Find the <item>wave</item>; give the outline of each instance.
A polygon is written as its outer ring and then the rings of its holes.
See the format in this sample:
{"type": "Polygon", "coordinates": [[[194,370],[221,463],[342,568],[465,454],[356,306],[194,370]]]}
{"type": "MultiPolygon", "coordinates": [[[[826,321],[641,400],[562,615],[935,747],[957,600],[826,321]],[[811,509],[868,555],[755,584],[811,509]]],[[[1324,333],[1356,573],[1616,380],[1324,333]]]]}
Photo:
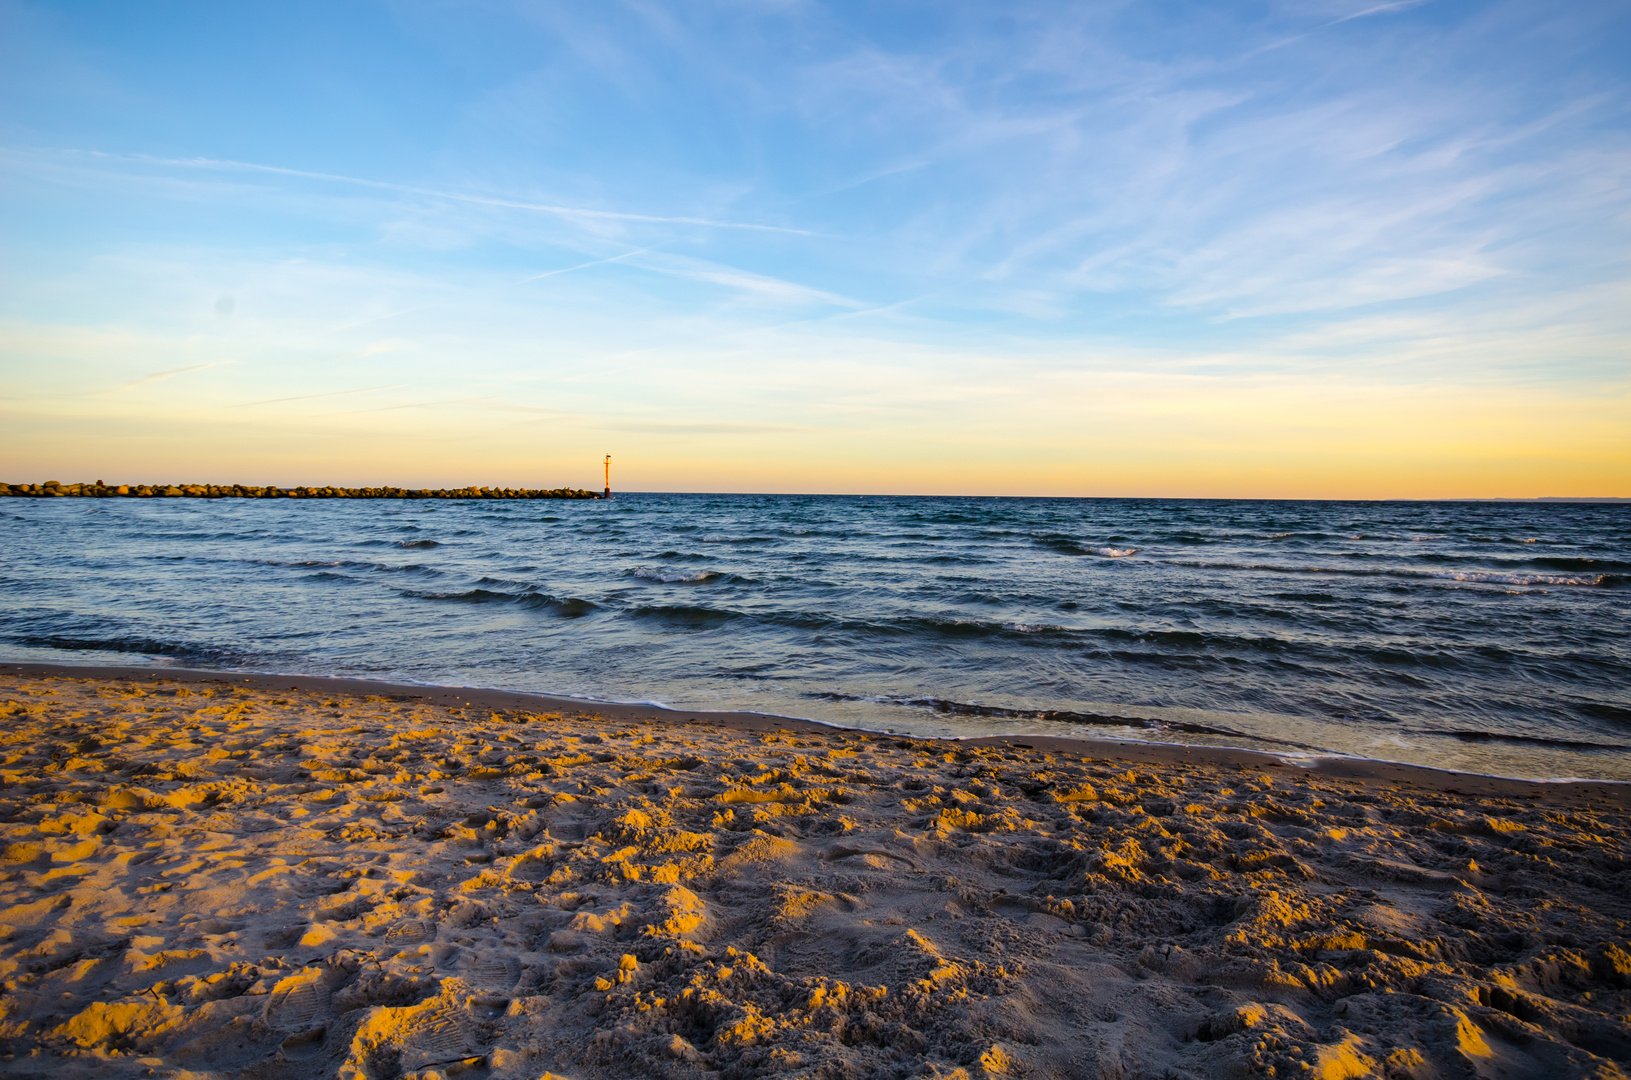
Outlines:
{"type": "Polygon", "coordinates": [[[377,573],[405,573],[428,577],[443,577],[443,571],[419,564],[394,565],[370,561],[348,560],[310,560],[292,561],[261,559],[244,559],[210,560],[206,559],[201,561],[234,563],[244,565],[297,569],[333,570],[338,569],[359,570],[377,573]]]}
{"type": "Polygon", "coordinates": [[[629,571],[630,576],[640,579],[673,584],[699,584],[717,581],[725,575],[719,571],[686,571],[669,568],[655,568],[640,566],[629,571]]]}
{"type": "Polygon", "coordinates": [[[395,542],[394,546],[405,549],[421,549],[432,548],[440,546],[439,542],[434,540],[424,539],[426,540],[400,541],[395,542]]]}
{"type": "Polygon", "coordinates": [[[1627,584],[1627,575],[1607,573],[1583,576],[1568,576],[1498,572],[1460,571],[1431,572],[1427,571],[1378,571],[1378,576],[1396,572],[1399,576],[1411,576],[1477,583],[1500,584],[1519,586],[1576,586],[1614,588],[1627,584]]]}
{"type": "Polygon", "coordinates": [[[1543,556],[1524,561],[1529,565],[1551,569],[1589,572],[1593,571],[1616,573],[1631,571],[1631,562],[1615,560],[1575,557],[1543,556]]]}
{"type": "Polygon", "coordinates": [[[1077,555],[1086,554],[1086,550],[1074,538],[1058,535],[1039,535],[1032,538],[1038,546],[1061,553],[1077,555]]]}
{"type": "Polygon", "coordinates": [[[159,656],[228,666],[242,662],[242,657],[234,651],[223,647],[174,642],[139,636],[102,638],[78,637],[69,635],[47,634],[17,636],[11,639],[21,645],[70,651],[95,651],[159,656]]]}
{"type": "Polygon", "coordinates": [[[1616,752],[1631,751],[1631,746],[1540,736],[1534,736],[1476,730],[1447,730],[1427,733],[1451,737],[1463,742],[1476,743],[1498,742],[1521,745],[1533,745],[1576,750],[1616,752]]]}
{"type": "MultiPolygon", "coordinates": [[[[1258,654],[1285,672],[1308,658],[1339,661],[1358,656],[1396,666],[1435,667],[1460,665],[1464,659],[1449,653],[1389,649],[1360,643],[1334,647],[1292,637],[1258,636],[1191,630],[1154,630],[1119,627],[1071,627],[1053,623],[926,614],[875,618],[856,618],[809,610],[744,610],[704,604],[638,604],[619,611],[621,617],[700,625],[741,621],[755,626],[838,634],[859,640],[870,638],[964,640],[994,639],[1043,648],[1074,647],[1087,649],[1086,657],[1146,665],[1189,667],[1239,663],[1239,654],[1258,654]]],[[[1518,658],[1502,653],[1506,663],[1518,658]]],[[[1487,649],[1481,659],[1492,659],[1487,649]]]]}
{"type": "Polygon", "coordinates": [[[523,608],[546,609],[563,617],[574,618],[585,616],[599,609],[599,605],[585,599],[574,597],[559,598],[540,593],[517,597],[516,603],[523,608]]]}
{"type": "Polygon", "coordinates": [[[639,619],[647,619],[690,627],[708,627],[720,625],[742,618],[741,613],[729,610],[693,605],[641,605],[624,610],[623,615],[639,619]]]}
{"type": "Polygon", "coordinates": [[[1079,632],[1082,636],[1107,642],[1159,647],[1155,652],[1136,652],[1120,649],[1109,654],[1114,658],[1142,663],[1188,663],[1198,660],[1216,660],[1216,653],[1233,653],[1294,654],[1326,651],[1321,647],[1310,642],[1270,636],[1253,636],[1189,630],[1142,630],[1108,627],[1079,632]]]}
{"type": "Polygon", "coordinates": [[[491,587],[506,587],[528,593],[537,591],[537,586],[530,582],[484,576],[476,580],[476,586],[491,587]]]}
{"type": "Polygon", "coordinates": [[[1056,534],[1040,534],[1032,537],[1033,541],[1042,547],[1064,554],[1087,556],[1094,555],[1106,558],[1123,558],[1137,553],[1140,549],[1135,547],[1122,548],[1106,546],[1095,546],[1083,544],[1072,538],[1056,534]]]}
{"type": "Polygon", "coordinates": [[[131,538],[179,541],[253,541],[262,539],[267,535],[263,532],[228,532],[220,531],[212,532],[198,531],[176,532],[153,532],[135,531],[128,534],[131,538]]]}
{"type": "Polygon", "coordinates": [[[925,633],[944,638],[958,639],[1016,635],[1026,638],[1072,634],[1068,628],[1046,624],[1035,624],[1016,622],[1003,622],[980,619],[928,616],[917,616],[870,624],[874,629],[909,635],[925,633]]]}
{"type": "Polygon", "coordinates": [[[927,709],[940,714],[998,719],[1027,720],[1070,725],[1105,726],[1177,733],[1249,739],[1259,742],[1306,750],[1316,748],[1287,740],[1255,735],[1225,727],[1154,717],[1054,709],[1025,709],[977,704],[937,698],[885,697],[865,697],[832,692],[818,692],[804,695],[812,699],[836,701],[862,701],[913,708],[927,709]]]}
{"type": "Polygon", "coordinates": [[[475,588],[459,592],[436,592],[416,590],[402,590],[400,596],[416,599],[477,603],[500,602],[513,602],[518,599],[518,595],[502,592],[497,592],[480,588],[475,588]]]}
{"type": "MultiPolygon", "coordinates": [[[[1631,707],[1603,702],[1586,701],[1575,704],[1576,711],[1595,719],[1606,720],[1619,724],[1631,725],[1631,707]]],[[[1611,677],[1618,672],[1609,672],[1611,677]]]]}
{"type": "Polygon", "coordinates": [[[1402,568],[1368,568],[1289,565],[1188,560],[1162,560],[1170,565],[1201,569],[1235,570],[1273,573],[1444,580],[1484,584],[1498,584],[1514,586],[1596,587],[1615,588],[1627,584],[1627,575],[1608,573],[1574,576],[1492,571],[1437,571],[1402,568]]]}
{"type": "Polygon", "coordinates": [[[623,609],[621,615],[633,619],[648,619],[692,625],[719,624],[741,620],[760,626],[844,634],[858,637],[969,639],[1006,638],[1034,643],[1045,640],[1070,639],[1101,632],[1077,630],[1053,624],[927,615],[874,619],[859,619],[812,611],[745,611],[700,604],[643,604],[623,609]]]}
{"type": "Polygon", "coordinates": [[[517,593],[503,592],[480,588],[475,588],[459,592],[438,592],[403,590],[399,593],[406,598],[474,604],[494,603],[515,605],[522,608],[547,610],[564,617],[580,617],[599,609],[599,605],[584,599],[573,597],[556,597],[542,592],[530,591],[517,593]]]}
{"type": "Polygon", "coordinates": [[[1546,555],[1523,559],[1510,559],[1492,558],[1487,555],[1471,555],[1443,552],[1412,556],[1414,562],[1467,565],[1489,572],[1518,572],[1526,568],[1594,573],[1621,573],[1631,571],[1631,561],[1575,556],[1554,556],[1546,555]]]}

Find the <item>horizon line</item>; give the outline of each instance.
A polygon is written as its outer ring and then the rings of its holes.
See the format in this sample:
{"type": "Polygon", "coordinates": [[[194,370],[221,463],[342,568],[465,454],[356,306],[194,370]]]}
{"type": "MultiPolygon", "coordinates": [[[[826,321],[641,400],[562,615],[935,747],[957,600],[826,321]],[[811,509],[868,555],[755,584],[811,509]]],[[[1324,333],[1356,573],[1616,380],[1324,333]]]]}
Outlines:
{"type": "MultiPolygon", "coordinates": [[[[1049,495],[1027,494],[796,491],[609,490],[614,500],[617,495],[646,496],[766,497],[885,498],[916,499],[997,499],[1135,501],[1284,502],[1493,502],[1618,504],[1631,502],[1631,496],[1585,495],[1497,496],[1306,496],[1132,495],[1049,495]]],[[[142,481],[123,481],[102,487],[178,486],[253,487],[279,489],[385,487],[409,490],[521,489],[516,484],[462,485],[458,487],[376,483],[365,484],[305,483],[284,484],[272,483],[142,481]]],[[[43,486],[100,485],[102,481],[75,481],[65,485],[59,481],[0,481],[10,488],[23,484],[43,486]]],[[[136,498],[140,496],[112,496],[116,498],[136,498]]]]}

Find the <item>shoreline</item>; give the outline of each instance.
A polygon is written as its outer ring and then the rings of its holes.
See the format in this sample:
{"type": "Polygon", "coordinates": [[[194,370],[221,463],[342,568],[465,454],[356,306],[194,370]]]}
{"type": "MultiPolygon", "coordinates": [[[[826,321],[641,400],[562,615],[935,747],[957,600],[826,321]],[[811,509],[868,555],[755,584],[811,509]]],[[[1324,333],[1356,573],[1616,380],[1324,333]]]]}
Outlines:
{"type": "Polygon", "coordinates": [[[792,731],[860,736],[873,739],[941,742],[951,746],[1013,747],[1018,749],[1079,754],[1142,765],[1168,766],[1178,764],[1248,768],[1288,768],[1337,779],[1400,786],[1441,794],[1530,799],[1557,799],[1575,802],[1598,799],[1631,808],[1631,781],[1571,778],[1539,779],[1506,777],[1350,756],[1263,751],[1219,746],[1020,734],[956,738],[910,735],[747,711],[680,710],[653,704],[609,702],[503,689],[394,682],[341,676],[322,676],[140,666],[0,662],[0,675],[172,681],[187,683],[228,682],[261,690],[293,688],[357,697],[380,693],[409,694],[435,705],[461,704],[499,710],[534,709],[593,713],[609,719],[669,724],[703,721],[744,732],[792,731]]]}

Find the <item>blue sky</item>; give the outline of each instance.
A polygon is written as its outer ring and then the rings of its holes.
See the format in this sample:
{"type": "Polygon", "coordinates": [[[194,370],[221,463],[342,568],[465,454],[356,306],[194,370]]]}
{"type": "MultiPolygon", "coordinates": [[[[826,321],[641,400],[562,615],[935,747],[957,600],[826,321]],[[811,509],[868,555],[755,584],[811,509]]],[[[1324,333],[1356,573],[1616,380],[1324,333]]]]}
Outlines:
{"type": "Polygon", "coordinates": [[[420,3],[348,4],[0,3],[0,446],[17,479],[119,476],[308,482],[592,483],[606,451],[629,489],[1248,495],[1631,494],[1631,4],[1605,3],[838,4],[702,1],[682,4],[420,3]]]}

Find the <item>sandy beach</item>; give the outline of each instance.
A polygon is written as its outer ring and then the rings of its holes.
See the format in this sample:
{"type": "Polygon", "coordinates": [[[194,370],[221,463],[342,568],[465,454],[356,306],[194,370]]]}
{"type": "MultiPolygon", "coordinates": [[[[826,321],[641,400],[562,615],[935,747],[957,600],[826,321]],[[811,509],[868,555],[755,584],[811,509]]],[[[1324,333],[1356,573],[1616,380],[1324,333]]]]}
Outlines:
{"type": "Polygon", "coordinates": [[[2,665],[4,866],[0,881],[0,1073],[19,1076],[448,1078],[635,1077],[1618,1077],[1631,1054],[1631,890],[1624,785],[1536,784],[1353,761],[1300,762],[1241,752],[1031,738],[947,742],[858,733],[765,717],[590,705],[524,695],[287,677],[2,665]]]}

